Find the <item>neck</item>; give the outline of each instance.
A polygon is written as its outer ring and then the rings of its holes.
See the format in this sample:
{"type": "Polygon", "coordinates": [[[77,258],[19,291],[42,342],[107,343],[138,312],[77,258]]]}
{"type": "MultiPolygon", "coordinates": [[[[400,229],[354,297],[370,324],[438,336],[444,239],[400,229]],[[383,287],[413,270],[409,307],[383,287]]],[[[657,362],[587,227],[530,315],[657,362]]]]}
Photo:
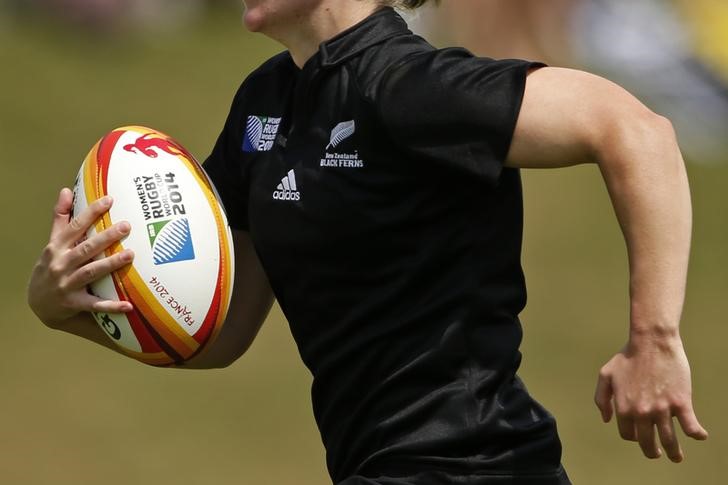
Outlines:
{"type": "Polygon", "coordinates": [[[289,14],[270,25],[249,26],[253,30],[261,32],[283,44],[289,51],[296,65],[300,68],[317,52],[320,44],[360,22],[380,8],[379,4],[375,1],[371,0],[345,1],[341,0],[319,0],[314,7],[310,7],[289,14]]]}

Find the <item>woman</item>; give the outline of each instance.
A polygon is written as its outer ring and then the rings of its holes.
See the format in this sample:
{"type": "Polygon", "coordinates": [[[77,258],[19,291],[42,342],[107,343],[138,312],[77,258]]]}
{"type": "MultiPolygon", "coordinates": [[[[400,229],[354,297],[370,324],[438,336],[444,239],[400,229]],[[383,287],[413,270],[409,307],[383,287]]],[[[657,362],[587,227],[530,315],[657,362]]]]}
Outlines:
{"type": "MultiPolygon", "coordinates": [[[[240,88],[220,138],[205,164],[226,206],[234,235],[238,265],[233,303],[217,348],[189,366],[203,368],[226,366],[246,351],[276,296],[288,319],[303,359],[314,375],[313,405],[335,484],[503,483],[537,485],[570,483],[560,463],[561,449],[552,416],[530,397],[517,376],[521,330],[518,315],[526,300],[520,261],[522,207],[518,167],[562,167],[583,162],[598,162],[626,238],[630,260],[632,309],[628,344],[601,369],[595,400],[607,422],[615,410],[621,437],[638,442],[647,457],[660,457],[656,436],[673,462],[683,458],[671,420],[676,416],[686,434],[699,440],[708,437],[692,412],[690,374],[678,331],[689,250],[691,210],[685,169],[670,124],[615,85],[589,74],[524,62],[475,58],[461,49],[436,50],[410,32],[388,2],[369,0],[248,0],[244,19],[248,28],[277,40],[289,48],[252,73],[240,88]]],[[[35,269],[29,288],[29,304],[46,325],[109,345],[86,311],[129,312],[129,303],[98,300],[83,290],[89,282],[129,263],[134,255],[126,252],[91,263],[84,263],[130,231],[124,222],[74,247],[91,223],[110,207],[111,200],[100,201],[69,221],[72,194],[64,188],[56,206],[51,238],[35,269]]],[[[424,0],[401,2],[415,8],[424,0]]]]}

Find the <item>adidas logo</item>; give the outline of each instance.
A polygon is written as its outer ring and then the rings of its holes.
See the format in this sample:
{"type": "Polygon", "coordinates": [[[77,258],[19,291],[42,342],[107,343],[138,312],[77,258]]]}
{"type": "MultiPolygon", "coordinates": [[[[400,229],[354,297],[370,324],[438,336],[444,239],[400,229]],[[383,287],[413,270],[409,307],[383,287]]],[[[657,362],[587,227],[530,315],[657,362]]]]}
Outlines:
{"type": "Polygon", "coordinates": [[[294,171],[292,168],[278,185],[276,190],[273,193],[273,200],[298,201],[301,199],[301,195],[298,190],[294,171]]]}

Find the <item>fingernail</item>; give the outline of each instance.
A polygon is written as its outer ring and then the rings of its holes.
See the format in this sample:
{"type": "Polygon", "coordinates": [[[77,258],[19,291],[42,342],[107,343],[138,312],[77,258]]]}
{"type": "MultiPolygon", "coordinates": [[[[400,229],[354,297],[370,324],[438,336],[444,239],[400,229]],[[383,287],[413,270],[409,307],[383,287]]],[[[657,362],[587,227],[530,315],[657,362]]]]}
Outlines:
{"type": "Polygon", "coordinates": [[[126,234],[130,232],[131,228],[130,224],[128,222],[124,221],[120,223],[119,224],[119,231],[124,234],[126,234]]]}
{"type": "Polygon", "coordinates": [[[108,195],[105,195],[101,200],[102,204],[105,206],[107,206],[111,205],[112,201],[112,197],[108,195]]]}
{"type": "Polygon", "coordinates": [[[122,261],[127,262],[129,262],[133,259],[134,255],[133,251],[126,249],[121,255],[122,261]]]}

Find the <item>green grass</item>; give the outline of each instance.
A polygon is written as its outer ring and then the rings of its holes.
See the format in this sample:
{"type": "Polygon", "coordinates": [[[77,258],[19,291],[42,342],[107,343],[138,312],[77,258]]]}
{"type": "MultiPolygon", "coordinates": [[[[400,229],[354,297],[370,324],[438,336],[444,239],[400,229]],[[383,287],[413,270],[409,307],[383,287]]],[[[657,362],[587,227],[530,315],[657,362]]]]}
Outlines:
{"type": "MultiPolygon", "coordinates": [[[[68,33],[47,21],[22,22],[0,31],[0,57],[3,67],[0,94],[0,144],[4,182],[0,198],[4,225],[0,246],[5,277],[0,282],[3,351],[0,355],[0,482],[9,484],[152,483],[205,484],[326,484],[323,452],[309,407],[309,375],[301,364],[284,319],[276,308],[249,354],[228,370],[200,372],[169,371],[145,367],[76,339],[47,330],[34,319],[24,304],[24,287],[33,263],[46,241],[52,204],[60,187],[71,183],[88,148],[109,129],[126,124],[146,124],[172,134],[201,159],[210,149],[226,115],[233,94],[244,75],[280,48],[241,29],[238,14],[221,12],[183,33],[158,37],[127,36],[103,41],[68,33]]],[[[695,208],[695,239],[683,333],[694,371],[696,409],[713,436],[707,444],[684,443],[688,458],[682,466],[643,460],[636,445],[621,442],[613,425],[602,425],[591,399],[597,370],[625,342],[627,324],[627,270],[624,246],[597,169],[589,167],[525,174],[526,230],[524,261],[530,290],[528,307],[522,318],[525,328],[523,377],[533,393],[558,417],[564,448],[564,461],[575,483],[589,485],[722,484],[722,460],[728,451],[724,412],[728,404],[725,384],[728,295],[728,227],[725,214],[728,166],[690,166],[695,208]]]]}

